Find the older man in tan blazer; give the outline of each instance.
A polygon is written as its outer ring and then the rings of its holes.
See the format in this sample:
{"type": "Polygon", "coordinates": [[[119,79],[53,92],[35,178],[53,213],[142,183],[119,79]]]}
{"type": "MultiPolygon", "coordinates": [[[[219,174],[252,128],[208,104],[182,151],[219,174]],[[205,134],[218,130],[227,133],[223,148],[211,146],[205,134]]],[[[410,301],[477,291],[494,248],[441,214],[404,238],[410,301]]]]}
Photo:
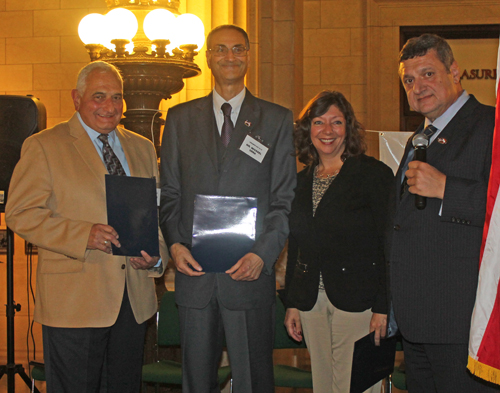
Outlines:
{"type": "Polygon", "coordinates": [[[107,392],[139,392],[146,320],[156,312],[156,296],[152,277],[161,275],[163,267],[162,261],[143,252],[141,259],[111,255],[111,243],[120,246],[118,233],[107,223],[105,183],[105,174],[112,173],[147,178],[158,177],[157,162],[154,147],[150,141],[118,126],[123,110],[122,90],[123,82],[116,68],[104,62],[94,62],[80,70],[76,89],[71,92],[76,111],[70,120],[29,138],[24,143],[20,160],[13,173],[6,211],[6,224],[19,235],[39,247],[35,320],[43,325],[44,359],[46,364],[48,392],[99,392],[102,386],[107,385],[107,392]]]}

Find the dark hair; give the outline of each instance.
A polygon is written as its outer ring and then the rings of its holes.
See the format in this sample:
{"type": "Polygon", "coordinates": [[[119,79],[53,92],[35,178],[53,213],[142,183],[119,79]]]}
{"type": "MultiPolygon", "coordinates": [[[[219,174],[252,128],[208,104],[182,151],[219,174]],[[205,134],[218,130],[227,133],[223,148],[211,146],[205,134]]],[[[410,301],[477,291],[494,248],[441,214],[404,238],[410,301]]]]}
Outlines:
{"type": "Polygon", "coordinates": [[[294,141],[298,160],[306,165],[318,165],[319,161],[319,156],[311,140],[311,124],[313,119],[326,113],[332,105],[338,108],[344,116],[346,121],[346,126],[345,149],[340,158],[344,161],[349,157],[359,155],[366,151],[365,135],[365,131],[362,125],[356,119],[353,108],[341,92],[333,91],[329,91],[325,90],[316,95],[305,107],[299,115],[299,119],[295,122],[294,137],[294,141]]]}
{"type": "Polygon", "coordinates": [[[443,63],[448,73],[450,72],[450,68],[454,61],[455,61],[452,50],[447,41],[441,37],[434,34],[423,34],[423,35],[409,39],[403,47],[400,53],[399,60],[400,63],[406,60],[418,57],[425,56],[429,51],[433,49],[436,51],[438,59],[443,63]]]}
{"type": "Polygon", "coordinates": [[[211,47],[211,43],[212,35],[220,30],[229,29],[235,30],[239,32],[243,35],[245,40],[245,44],[248,50],[250,49],[249,37],[246,31],[240,27],[235,25],[229,24],[224,24],[226,25],[221,25],[216,27],[210,31],[206,39],[207,50],[212,49],[211,47]]]}

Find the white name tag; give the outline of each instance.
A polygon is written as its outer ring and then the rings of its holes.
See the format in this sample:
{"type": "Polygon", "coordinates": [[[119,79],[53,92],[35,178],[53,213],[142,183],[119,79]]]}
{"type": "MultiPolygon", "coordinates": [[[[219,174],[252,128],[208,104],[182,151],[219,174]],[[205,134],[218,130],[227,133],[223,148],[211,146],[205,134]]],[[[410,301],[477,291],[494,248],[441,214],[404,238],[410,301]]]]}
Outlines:
{"type": "Polygon", "coordinates": [[[248,134],[240,147],[240,150],[260,163],[262,162],[269,149],[269,148],[264,145],[249,135],[248,134]]]}
{"type": "Polygon", "coordinates": [[[157,205],[159,208],[160,204],[161,188],[157,188],[156,190],[157,198],[157,205]]]}

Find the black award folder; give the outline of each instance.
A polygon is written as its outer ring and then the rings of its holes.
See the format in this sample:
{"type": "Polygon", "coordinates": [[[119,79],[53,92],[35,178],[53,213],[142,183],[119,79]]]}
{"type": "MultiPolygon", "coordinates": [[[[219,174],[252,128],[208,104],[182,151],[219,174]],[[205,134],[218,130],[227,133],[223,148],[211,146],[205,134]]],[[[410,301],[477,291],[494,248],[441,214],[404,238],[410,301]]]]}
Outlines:
{"type": "Polygon", "coordinates": [[[159,256],[158,221],[158,216],[156,194],[156,182],[154,178],[144,178],[127,176],[105,175],[108,224],[114,228],[119,235],[120,249],[112,244],[113,255],[117,255],[133,257],[141,257],[140,251],[143,250],[151,256],[159,256]]]}
{"type": "Polygon", "coordinates": [[[192,251],[193,258],[202,266],[204,272],[224,272],[230,268],[242,257],[250,251],[255,241],[255,227],[257,212],[257,198],[249,197],[239,197],[196,195],[195,199],[193,224],[192,251]]]}
{"type": "Polygon", "coordinates": [[[350,393],[361,393],[392,373],[394,366],[396,346],[396,337],[388,338],[380,340],[380,346],[375,346],[374,341],[374,332],[371,333],[355,342],[351,378],[350,393]]]}

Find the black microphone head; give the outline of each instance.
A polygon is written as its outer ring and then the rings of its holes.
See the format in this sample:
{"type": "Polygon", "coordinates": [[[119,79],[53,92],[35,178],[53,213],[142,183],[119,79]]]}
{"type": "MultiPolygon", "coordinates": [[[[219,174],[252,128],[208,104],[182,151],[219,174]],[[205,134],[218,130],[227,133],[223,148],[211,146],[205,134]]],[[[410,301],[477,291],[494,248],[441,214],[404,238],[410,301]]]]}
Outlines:
{"type": "Polygon", "coordinates": [[[423,134],[419,133],[414,136],[412,140],[412,145],[413,143],[414,148],[427,148],[429,144],[429,142],[428,137],[423,134]]]}

